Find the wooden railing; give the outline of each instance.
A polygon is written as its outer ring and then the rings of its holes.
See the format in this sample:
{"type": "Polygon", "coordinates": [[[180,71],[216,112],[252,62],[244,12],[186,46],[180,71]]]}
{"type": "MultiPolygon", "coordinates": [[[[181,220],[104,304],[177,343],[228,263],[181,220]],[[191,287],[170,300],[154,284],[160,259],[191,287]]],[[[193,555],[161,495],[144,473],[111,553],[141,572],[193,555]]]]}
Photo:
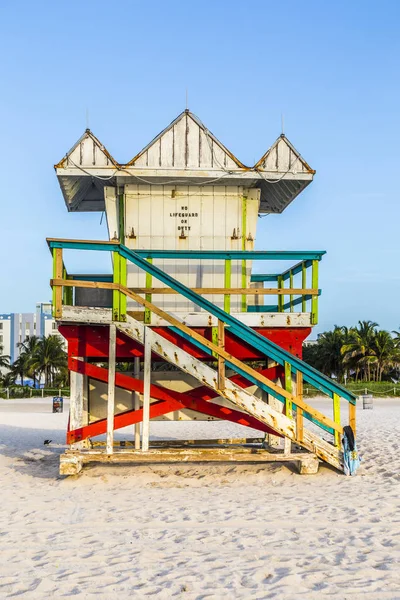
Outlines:
{"type": "MultiPolygon", "coordinates": [[[[236,295],[242,298],[241,309],[250,312],[294,312],[297,305],[301,308],[300,312],[310,314],[310,321],[313,326],[318,323],[318,298],[322,291],[318,287],[318,264],[325,252],[294,251],[185,251],[138,250],[134,252],[145,258],[152,265],[154,258],[173,259],[212,259],[224,261],[224,288],[194,288],[195,293],[204,296],[219,294],[224,297],[223,304],[225,312],[231,313],[231,297],[236,295]],[[280,274],[251,274],[251,283],[259,282],[261,286],[236,288],[232,287],[232,261],[242,261],[242,267],[247,261],[292,260],[300,257],[304,259],[280,274]],[[263,304],[263,298],[277,296],[277,304],[263,304]],[[249,305],[246,300],[247,296],[254,298],[255,304],[249,305]],[[265,282],[273,282],[277,287],[264,287],[265,282]],[[297,275],[300,285],[294,286],[294,280],[297,275]]],[[[65,279],[73,279],[73,275],[68,275],[64,265],[56,267],[56,259],[62,247],[53,247],[54,242],[68,248],[68,244],[81,245],[90,249],[90,245],[102,245],[104,249],[111,251],[113,255],[113,267],[112,282],[127,287],[127,260],[112,248],[119,247],[119,242],[93,242],[81,240],[60,240],[48,239],[53,248],[54,265],[53,270],[53,278],[61,278],[61,269],[65,279]]],[[[153,285],[151,274],[146,273],[145,288],[131,288],[137,293],[142,293],[146,295],[147,300],[151,301],[153,295],[159,294],[166,295],[179,293],[170,288],[160,288],[153,285]]],[[[113,312],[117,321],[126,313],[126,300],[117,292],[113,293],[113,312]]],[[[72,289],[63,294],[63,304],[73,304],[72,289]]],[[[150,323],[149,311],[145,310],[144,323],[150,323]]],[[[53,292],[53,307],[58,302],[53,292]]],[[[95,278],[91,277],[92,282],[96,283],[95,278]]]]}
{"type": "MultiPolygon", "coordinates": [[[[228,290],[204,288],[190,290],[157,269],[150,269],[150,263],[141,259],[143,268],[149,270],[145,288],[129,289],[126,285],[126,256],[130,256],[129,251],[120,252],[112,248],[114,255],[114,270],[113,281],[92,281],[68,278],[63,261],[62,248],[53,247],[53,278],[51,282],[53,293],[54,314],[57,319],[62,319],[63,300],[66,305],[72,298],[70,290],[74,288],[93,288],[113,290],[113,306],[112,317],[114,321],[125,322],[127,298],[131,298],[145,309],[147,315],[156,314],[178,330],[180,334],[209,352],[218,362],[218,385],[223,387],[225,379],[225,365],[227,364],[248,379],[284,403],[286,414],[292,418],[295,407],[297,428],[299,432],[303,431],[303,418],[307,418],[334,435],[335,446],[340,447],[340,438],[342,431],[340,411],[340,396],[349,401],[349,423],[355,432],[355,397],[343,388],[281,349],[279,353],[286,357],[282,362],[285,374],[284,387],[279,386],[244,363],[226,352],[224,347],[225,325],[230,325],[234,329],[237,320],[208,302],[197,300],[210,308],[210,312],[218,316],[217,337],[211,342],[151,302],[152,294],[181,293],[192,299],[195,294],[220,293],[228,295],[228,290]],[[303,385],[303,370],[309,381],[318,386],[318,382],[328,390],[333,400],[333,421],[303,401],[302,393],[303,385]],[[156,277],[168,283],[175,288],[156,288],[151,285],[151,272],[156,273],[156,277]],[[327,381],[331,382],[326,386],[327,381]]],[[[309,295],[313,298],[317,296],[317,290],[313,289],[289,287],[284,290],[278,288],[279,298],[285,293],[293,295],[298,292],[309,295]]],[[[277,289],[266,290],[265,288],[255,289],[229,289],[229,294],[247,295],[251,293],[277,293],[277,289]]],[[[292,286],[295,273],[282,274],[283,282],[288,279],[292,286]]],[[[245,335],[248,328],[240,323],[245,335]]],[[[267,343],[264,338],[261,343],[267,343]]],[[[135,260],[133,254],[131,260],[135,260]]]]}

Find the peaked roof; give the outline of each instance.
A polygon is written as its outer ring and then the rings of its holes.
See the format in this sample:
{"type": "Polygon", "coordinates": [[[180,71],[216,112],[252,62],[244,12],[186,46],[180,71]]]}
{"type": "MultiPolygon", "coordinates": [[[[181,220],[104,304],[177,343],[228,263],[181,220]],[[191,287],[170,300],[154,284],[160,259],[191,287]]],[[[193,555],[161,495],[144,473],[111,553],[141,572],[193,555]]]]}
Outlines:
{"type": "Polygon", "coordinates": [[[55,165],[57,175],[68,210],[73,211],[92,211],[104,210],[104,187],[128,184],[173,185],[230,185],[261,189],[260,212],[282,212],[288,205],[312,180],[315,173],[285,136],[281,135],[253,167],[246,166],[211,133],[196,115],[186,109],[126,164],[118,163],[88,128],[63,159],[55,165]]]}
{"type": "Polygon", "coordinates": [[[247,167],[236,158],[204,125],[199,118],[188,110],[185,110],[163,130],[126,165],[128,166],[165,167],[188,168],[219,168],[246,169],[247,167]]]}
{"type": "Polygon", "coordinates": [[[105,147],[91,131],[90,129],[86,129],[84,133],[74,145],[66,154],[64,158],[60,162],[55,165],[55,168],[64,168],[69,166],[88,165],[107,166],[114,165],[115,167],[119,166],[118,164],[105,147]]]}

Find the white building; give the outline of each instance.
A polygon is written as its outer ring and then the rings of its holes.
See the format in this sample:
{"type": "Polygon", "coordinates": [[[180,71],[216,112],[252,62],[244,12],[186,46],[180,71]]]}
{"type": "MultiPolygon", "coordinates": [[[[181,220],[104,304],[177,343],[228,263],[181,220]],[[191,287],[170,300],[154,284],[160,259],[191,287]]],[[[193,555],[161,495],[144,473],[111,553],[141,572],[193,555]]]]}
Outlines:
{"type": "Polygon", "coordinates": [[[18,358],[20,351],[19,344],[34,336],[42,337],[50,335],[58,335],[64,342],[64,339],[58,331],[56,323],[52,316],[52,308],[51,303],[37,303],[35,313],[0,313],[0,345],[3,349],[1,354],[10,356],[11,364],[18,358]]]}

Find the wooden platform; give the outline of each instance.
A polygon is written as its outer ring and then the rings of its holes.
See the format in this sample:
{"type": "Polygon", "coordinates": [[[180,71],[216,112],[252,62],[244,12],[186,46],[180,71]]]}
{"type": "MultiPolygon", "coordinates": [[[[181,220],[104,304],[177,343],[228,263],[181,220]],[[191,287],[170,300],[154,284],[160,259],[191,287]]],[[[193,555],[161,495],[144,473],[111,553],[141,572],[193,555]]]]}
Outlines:
{"type": "Polygon", "coordinates": [[[319,461],[315,454],[301,452],[281,453],[268,451],[261,444],[238,445],[224,444],[206,445],[201,442],[195,446],[193,441],[188,443],[182,442],[164,443],[169,445],[163,448],[160,441],[147,451],[124,448],[129,443],[125,442],[123,447],[115,448],[113,454],[107,454],[105,450],[98,446],[85,450],[68,450],[60,456],[60,475],[77,475],[82,469],[83,465],[88,463],[143,464],[193,463],[216,462],[258,463],[283,462],[295,463],[300,474],[314,474],[318,472],[319,461]]]}

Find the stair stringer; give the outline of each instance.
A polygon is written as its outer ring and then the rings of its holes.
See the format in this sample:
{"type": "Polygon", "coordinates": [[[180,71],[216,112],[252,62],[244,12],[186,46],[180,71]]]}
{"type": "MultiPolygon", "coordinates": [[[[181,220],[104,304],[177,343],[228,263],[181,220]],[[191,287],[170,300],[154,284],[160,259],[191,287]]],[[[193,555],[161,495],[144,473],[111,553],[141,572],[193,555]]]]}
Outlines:
{"type": "Polygon", "coordinates": [[[176,366],[216,392],[216,394],[230,401],[240,409],[253,416],[284,436],[294,441],[319,457],[339,470],[343,470],[341,456],[339,450],[309,430],[303,429],[303,440],[300,444],[296,439],[296,426],[294,420],[275,410],[272,407],[226,378],[224,389],[218,389],[218,381],[217,372],[209,366],[187,353],[152,330],[129,315],[127,315],[127,323],[115,322],[118,329],[139,343],[144,344],[144,335],[150,335],[152,351],[167,361],[176,366]]]}

